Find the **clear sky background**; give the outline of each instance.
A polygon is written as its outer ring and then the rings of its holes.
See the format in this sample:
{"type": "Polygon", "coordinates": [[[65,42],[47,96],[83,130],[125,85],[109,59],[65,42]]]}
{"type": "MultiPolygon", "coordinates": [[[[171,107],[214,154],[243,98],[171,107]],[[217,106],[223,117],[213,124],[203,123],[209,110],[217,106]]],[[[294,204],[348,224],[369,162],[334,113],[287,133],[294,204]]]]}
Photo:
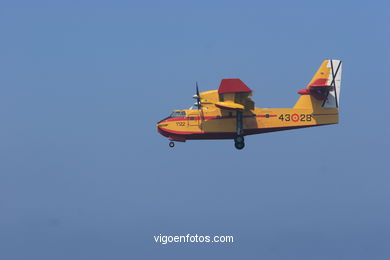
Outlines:
{"type": "Polygon", "coordinates": [[[0,259],[206,259],[390,259],[389,146],[389,57],[389,3],[374,1],[220,1],[24,1],[0,1],[0,259]],[[239,77],[255,92],[253,98],[258,107],[292,107],[298,98],[297,91],[305,87],[325,58],[343,59],[340,125],[248,136],[245,149],[237,152],[232,141],[190,141],[169,149],[168,140],[157,133],[155,123],[175,109],[190,107],[197,80],[201,90],[217,89],[222,78],[239,77]],[[183,235],[187,234],[234,235],[234,244],[155,244],[153,235],[183,235]]]}

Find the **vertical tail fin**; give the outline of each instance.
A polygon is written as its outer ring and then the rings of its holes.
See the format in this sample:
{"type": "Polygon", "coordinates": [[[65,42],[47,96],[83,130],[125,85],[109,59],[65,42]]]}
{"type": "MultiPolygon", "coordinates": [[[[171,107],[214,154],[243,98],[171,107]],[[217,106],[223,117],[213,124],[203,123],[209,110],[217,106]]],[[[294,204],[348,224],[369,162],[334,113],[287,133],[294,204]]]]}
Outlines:
{"type": "Polygon", "coordinates": [[[320,67],[306,88],[297,92],[302,95],[298,100],[294,107],[295,108],[339,108],[340,92],[341,84],[342,62],[339,60],[325,60],[320,67]]]}

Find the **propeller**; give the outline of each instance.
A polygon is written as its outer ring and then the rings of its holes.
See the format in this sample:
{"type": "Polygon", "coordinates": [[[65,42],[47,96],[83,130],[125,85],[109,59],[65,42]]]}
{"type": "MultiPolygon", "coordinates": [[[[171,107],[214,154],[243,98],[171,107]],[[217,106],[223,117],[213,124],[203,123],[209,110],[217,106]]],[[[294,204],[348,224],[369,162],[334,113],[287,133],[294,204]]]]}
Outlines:
{"type": "Polygon", "coordinates": [[[196,81],[196,88],[197,102],[197,106],[199,110],[201,107],[200,96],[199,91],[198,84],[196,81]]]}
{"type": "Polygon", "coordinates": [[[196,95],[193,96],[193,98],[195,98],[197,100],[196,105],[199,111],[200,108],[201,110],[201,100],[199,92],[198,84],[196,81],[196,95]]]}
{"type": "MultiPolygon", "coordinates": [[[[192,96],[197,100],[195,104],[196,104],[198,110],[200,110],[200,117],[202,121],[204,117],[203,112],[202,106],[201,103],[201,99],[199,91],[198,82],[196,82],[196,95],[192,96]]],[[[202,127],[201,124],[200,127],[202,127]]]]}

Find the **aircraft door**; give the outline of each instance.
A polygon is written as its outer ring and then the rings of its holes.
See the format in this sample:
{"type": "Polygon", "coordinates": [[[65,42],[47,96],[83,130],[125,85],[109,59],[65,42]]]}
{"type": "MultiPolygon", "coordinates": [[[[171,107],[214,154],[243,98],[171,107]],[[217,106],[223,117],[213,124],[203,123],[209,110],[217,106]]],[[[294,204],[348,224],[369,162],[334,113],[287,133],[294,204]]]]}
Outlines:
{"type": "Polygon", "coordinates": [[[199,115],[197,114],[189,114],[188,117],[188,126],[198,126],[199,124],[199,115]]]}

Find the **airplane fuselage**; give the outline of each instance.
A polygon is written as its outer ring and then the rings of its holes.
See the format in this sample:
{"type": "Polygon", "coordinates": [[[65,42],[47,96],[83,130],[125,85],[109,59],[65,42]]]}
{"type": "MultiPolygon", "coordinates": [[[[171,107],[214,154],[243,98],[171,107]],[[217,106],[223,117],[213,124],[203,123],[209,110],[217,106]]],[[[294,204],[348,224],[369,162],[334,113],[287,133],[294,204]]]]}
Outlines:
{"type": "MultiPolygon", "coordinates": [[[[227,112],[216,109],[214,111],[186,110],[175,110],[181,112],[182,116],[166,118],[157,124],[159,133],[173,141],[197,140],[202,139],[231,139],[235,137],[236,133],[236,111],[227,112]]],[[[332,108],[315,111],[311,109],[280,108],[270,109],[256,108],[251,111],[245,111],[243,114],[243,135],[248,135],[308,127],[338,123],[338,110],[332,108]]]]}

